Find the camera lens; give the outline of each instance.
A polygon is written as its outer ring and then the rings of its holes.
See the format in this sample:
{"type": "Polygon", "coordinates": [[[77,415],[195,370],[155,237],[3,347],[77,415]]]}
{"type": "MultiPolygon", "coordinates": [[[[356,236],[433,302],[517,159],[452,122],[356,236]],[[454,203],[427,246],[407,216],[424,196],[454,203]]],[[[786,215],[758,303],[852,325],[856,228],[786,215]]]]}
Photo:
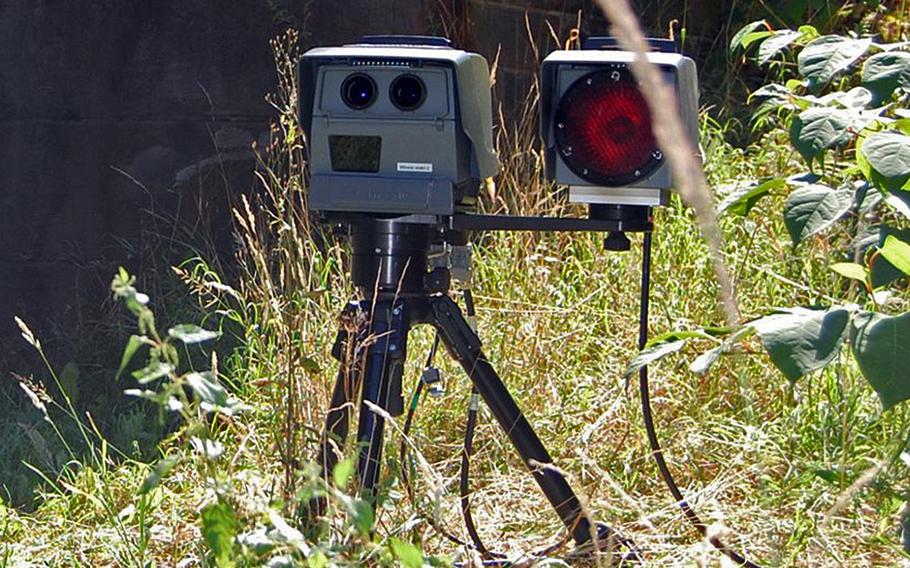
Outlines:
{"type": "Polygon", "coordinates": [[[372,78],[364,74],[359,73],[348,76],[341,85],[341,96],[346,105],[355,110],[361,110],[370,106],[374,101],[376,97],[376,85],[372,78]]]}
{"type": "Polygon", "coordinates": [[[390,98],[394,105],[399,109],[405,111],[411,111],[417,109],[424,101],[426,93],[424,84],[420,78],[414,75],[407,74],[397,77],[392,83],[390,89],[390,98]]]}

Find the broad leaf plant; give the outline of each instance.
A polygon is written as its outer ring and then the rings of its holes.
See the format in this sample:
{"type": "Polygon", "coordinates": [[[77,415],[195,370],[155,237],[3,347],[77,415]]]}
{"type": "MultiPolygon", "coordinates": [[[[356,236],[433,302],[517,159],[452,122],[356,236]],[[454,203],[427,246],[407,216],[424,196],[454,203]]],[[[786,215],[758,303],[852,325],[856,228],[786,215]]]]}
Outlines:
{"type": "Polygon", "coordinates": [[[877,393],[885,411],[910,398],[910,312],[898,313],[888,301],[895,291],[906,288],[910,266],[910,43],[878,43],[875,38],[820,34],[811,26],[773,31],[764,20],[745,25],[731,41],[730,52],[753,56],[759,65],[775,69],[782,82],[768,83],[750,95],[756,106],[752,119],[757,128],[770,124],[782,125],[808,169],[804,175],[772,178],[734,184],[719,205],[720,214],[747,217],[762,199],[773,194],[784,194],[783,220],[795,251],[809,239],[835,230],[849,231],[851,245],[840,253],[844,261],[831,264],[830,269],[853,284],[854,294],[831,293],[842,300],[823,307],[786,307],[734,329],[675,332],[655,337],[627,369],[627,377],[642,366],[679,350],[691,339],[708,338],[717,344],[690,364],[693,371],[704,372],[724,354],[748,337],[756,334],[773,363],[791,383],[835,361],[843,349],[849,349],[859,369],[877,393]]]}

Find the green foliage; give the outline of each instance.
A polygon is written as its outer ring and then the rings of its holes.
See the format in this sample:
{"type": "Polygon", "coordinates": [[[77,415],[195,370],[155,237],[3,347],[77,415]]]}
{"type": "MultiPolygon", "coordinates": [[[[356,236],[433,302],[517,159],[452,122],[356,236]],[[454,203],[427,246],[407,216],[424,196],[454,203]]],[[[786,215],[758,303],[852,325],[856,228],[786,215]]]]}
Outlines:
{"type": "Polygon", "coordinates": [[[864,375],[874,387],[886,410],[910,398],[910,347],[910,312],[897,316],[888,316],[877,313],[861,312],[853,320],[853,353],[864,375]]]}
{"type": "MultiPolygon", "coordinates": [[[[752,23],[739,30],[730,49],[757,49],[757,61],[761,66],[796,53],[797,75],[785,83],[762,86],[753,96],[764,100],[755,115],[762,118],[774,113],[783,118],[792,144],[813,172],[821,169],[821,177],[809,183],[783,183],[778,178],[756,183],[728,196],[719,208],[746,217],[766,195],[795,186],[785,197],[783,219],[794,246],[831,232],[847,232],[850,243],[859,243],[841,254],[855,261],[830,263],[831,270],[861,285],[872,308],[879,309],[877,290],[910,273],[910,241],[894,212],[909,217],[910,209],[904,195],[910,180],[910,139],[903,122],[909,97],[910,54],[900,50],[907,44],[877,44],[872,37],[851,37],[834,34],[814,37],[810,28],[756,33],[760,26],[752,23]],[[862,238],[867,218],[881,222],[877,242],[862,238]],[[840,221],[846,217],[850,222],[845,228],[840,221]]],[[[774,364],[792,382],[835,361],[849,329],[853,329],[852,352],[862,373],[877,392],[886,410],[910,397],[910,376],[898,368],[910,339],[910,329],[904,323],[910,314],[894,315],[855,310],[851,305],[852,298],[844,298],[843,305],[833,305],[824,311],[785,307],[784,312],[761,318],[748,325],[754,328],[774,364]]],[[[834,289],[827,296],[838,295],[834,289]]]]}
{"type": "Polygon", "coordinates": [[[865,140],[862,145],[862,153],[871,168],[873,176],[871,180],[883,189],[889,192],[893,192],[905,189],[910,178],[910,136],[898,131],[884,131],[874,133],[865,140]]]}
{"type": "Polygon", "coordinates": [[[809,310],[801,308],[793,308],[784,313],[767,316],[751,323],[774,364],[790,381],[794,381],[811,372],[822,368],[837,356],[842,343],[849,319],[849,311],[841,308],[826,310],[809,310]]]}
{"type": "Polygon", "coordinates": [[[200,515],[204,540],[212,551],[216,565],[220,568],[229,568],[235,566],[232,553],[234,540],[239,525],[234,510],[227,501],[219,501],[203,508],[200,515]]]}
{"type": "Polygon", "coordinates": [[[837,75],[846,71],[868,50],[872,43],[871,38],[863,38],[857,39],[836,35],[826,35],[809,42],[800,52],[797,59],[799,73],[808,83],[809,88],[814,91],[827,84],[837,75]]]}
{"type": "Polygon", "coordinates": [[[404,568],[422,568],[424,564],[423,557],[418,548],[411,544],[394,537],[390,539],[390,544],[395,556],[404,568]]]}
{"type": "MultiPolygon", "coordinates": [[[[168,476],[183,465],[197,466],[199,475],[213,491],[213,496],[198,512],[203,537],[215,566],[229,567],[248,562],[267,562],[271,565],[295,566],[303,562],[313,566],[327,566],[335,556],[356,555],[357,547],[336,548],[327,542],[310,544],[301,532],[287,523],[277,511],[268,509],[266,524],[257,522],[251,530],[244,531],[244,523],[234,504],[238,499],[227,480],[229,469],[224,463],[225,444],[218,439],[219,430],[213,416],[236,417],[251,408],[229,392],[219,379],[218,369],[214,364],[212,369],[181,372],[180,352],[173,344],[195,345],[216,339],[219,334],[191,324],[174,325],[164,336],[158,332],[147,296],[135,290],[133,277],[121,270],[111,285],[115,296],[124,300],[144,334],[129,339],[121,366],[125,367],[144,347],[148,347],[148,360],[145,366],[133,373],[133,378],[141,385],[153,388],[127,389],[127,393],[159,405],[163,411],[177,414],[180,418],[183,442],[153,466],[137,490],[138,495],[153,495],[167,486],[168,476]]],[[[345,494],[342,490],[354,473],[354,459],[344,459],[338,463],[333,473],[334,487],[326,486],[315,471],[310,471],[307,488],[303,492],[307,499],[326,498],[342,512],[348,537],[355,537],[368,544],[363,553],[371,552],[375,518],[373,504],[365,499],[345,494]]],[[[405,565],[422,564],[422,555],[416,548],[401,541],[390,541],[391,553],[405,565]]]]}
{"type": "Polygon", "coordinates": [[[807,238],[825,230],[847,213],[853,203],[853,195],[847,191],[837,190],[818,184],[812,184],[797,189],[790,193],[786,201],[784,209],[784,220],[788,231],[795,246],[807,238]]]}
{"type": "Polygon", "coordinates": [[[877,101],[884,101],[890,98],[896,89],[900,88],[906,91],[910,91],[910,53],[901,51],[889,51],[876,54],[868,58],[864,63],[861,76],[862,82],[876,97],[877,101]]]}
{"type": "Polygon", "coordinates": [[[748,183],[736,188],[729,192],[718,207],[718,212],[721,214],[728,212],[734,213],[740,216],[745,216],[764,198],[771,195],[772,191],[778,189],[785,189],[786,183],[783,179],[774,178],[758,182],[748,183]]]}

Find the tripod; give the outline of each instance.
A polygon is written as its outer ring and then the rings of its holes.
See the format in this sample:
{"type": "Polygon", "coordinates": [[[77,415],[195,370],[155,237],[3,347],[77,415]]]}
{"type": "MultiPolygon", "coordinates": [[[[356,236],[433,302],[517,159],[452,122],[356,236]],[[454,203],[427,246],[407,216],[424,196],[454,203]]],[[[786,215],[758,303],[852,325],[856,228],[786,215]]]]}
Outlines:
{"type": "Polygon", "coordinates": [[[438,230],[432,225],[371,218],[365,218],[351,223],[353,257],[351,271],[353,281],[363,294],[363,300],[348,305],[341,314],[341,326],[332,352],[340,363],[318,460],[328,481],[338,458],[333,444],[342,444],[348,435],[351,411],[359,390],[360,408],[357,430],[359,453],[356,470],[364,495],[374,497],[380,471],[385,418],[369,406],[376,405],[394,418],[403,414],[402,379],[410,328],[419,324],[431,325],[452,358],[459,363],[509,439],[577,545],[588,546],[615,539],[614,531],[602,523],[593,524],[583,513],[579,500],[562,473],[550,466],[551,457],[482,351],[481,342],[453,300],[447,296],[450,280],[447,268],[428,269],[428,252],[438,230]]]}

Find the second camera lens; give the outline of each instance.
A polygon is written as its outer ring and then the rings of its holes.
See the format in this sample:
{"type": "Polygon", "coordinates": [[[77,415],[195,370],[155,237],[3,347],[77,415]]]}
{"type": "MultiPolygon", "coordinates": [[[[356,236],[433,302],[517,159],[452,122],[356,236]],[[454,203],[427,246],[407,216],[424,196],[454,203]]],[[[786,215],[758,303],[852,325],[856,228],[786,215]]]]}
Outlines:
{"type": "Polygon", "coordinates": [[[401,75],[392,82],[390,90],[390,97],[392,102],[399,110],[410,111],[417,109],[424,101],[426,93],[424,84],[420,78],[414,75],[401,75]]]}
{"type": "Polygon", "coordinates": [[[376,86],[374,80],[367,75],[358,73],[348,76],[341,85],[341,96],[346,105],[355,110],[361,110],[370,106],[374,101],[376,97],[376,86]]]}

